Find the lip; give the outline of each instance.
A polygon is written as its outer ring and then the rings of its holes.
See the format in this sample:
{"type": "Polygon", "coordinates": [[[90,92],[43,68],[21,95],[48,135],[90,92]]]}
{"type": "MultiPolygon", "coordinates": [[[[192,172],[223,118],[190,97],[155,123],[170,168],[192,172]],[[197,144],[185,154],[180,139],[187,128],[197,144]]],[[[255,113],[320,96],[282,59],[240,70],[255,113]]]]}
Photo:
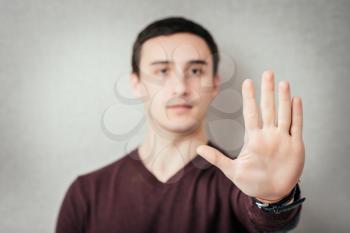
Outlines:
{"type": "Polygon", "coordinates": [[[182,114],[189,113],[191,111],[192,107],[193,106],[187,105],[183,105],[179,104],[181,105],[172,105],[167,107],[168,110],[176,113],[177,114],[182,114]]]}
{"type": "Polygon", "coordinates": [[[166,107],[168,108],[192,108],[192,106],[191,105],[179,104],[177,105],[172,105],[166,107]]]}

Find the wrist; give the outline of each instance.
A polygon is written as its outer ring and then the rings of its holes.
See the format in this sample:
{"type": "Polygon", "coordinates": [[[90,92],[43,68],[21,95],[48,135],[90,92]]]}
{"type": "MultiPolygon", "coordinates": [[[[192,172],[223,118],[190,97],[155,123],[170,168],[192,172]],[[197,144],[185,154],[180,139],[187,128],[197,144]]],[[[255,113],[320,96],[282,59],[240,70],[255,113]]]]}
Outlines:
{"type": "MultiPolygon", "coordinates": [[[[265,204],[272,204],[277,203],[291,195],[292,195],[293,191],[294,191],[294,187],[288,194],[280,198],[272,200],[264,199],[255,197],[255,199],[265,204]]],[[[288,202],[289,204],[292,200],[288,202]]],[[[293,197],[292,199],[294,199],[293,197]]]]}
{"type": "Polygon", "coordinates": [[[293,189],[291,193],[282,199],[277,202],[273,203],[271,201],[267,200],[254,198],[255,200],[255,204],[261,209],[267,212],[277,213],[276,214],[290,210],[295,208],[302,204],[305,200],[305,196],[304,198],[300,198],[300,190],[298,184],[293,188],[293,189]],[[265,203],[261,201],[266,201],[271,203],[265,203]]]}

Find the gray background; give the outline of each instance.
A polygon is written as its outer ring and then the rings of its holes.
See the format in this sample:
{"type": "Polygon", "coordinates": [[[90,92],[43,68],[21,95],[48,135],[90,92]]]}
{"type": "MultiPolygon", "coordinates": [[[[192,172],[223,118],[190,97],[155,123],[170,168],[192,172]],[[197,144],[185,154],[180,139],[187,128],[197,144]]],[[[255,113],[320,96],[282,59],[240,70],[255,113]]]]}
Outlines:
{"type": "Polygon", "coordinates": [[[53,232],[58,210],[67,187],[76,176],[93,170],[118,159],[140,141],[143,132],[128,134],[121,140],[110,137],[101,128],[101,118],[108,131],[115,133],[128,133],[142,117],[142,106],[123,103],[115,97],[114,85],[123,96],[131,97],[128,75],[130,68],[131,47],[137,33],[148,23],[161,17],[181,14],[200,23],[211,31],[224,55],[222,70],[225,79],[234,73],[232,86],[225,89],[213,105],[226,112],[237,113],[234,118],[211,112],[209,127],[214,131],[214,140],[225,148],[234,150],[241,146],[243,133],[241,112],[240,85],[245,78],[253,78],[256,86],[260,83],[260,76],[264,69],[274,69],[277,81],[286,79],[291,82],[293,94],[302,96],[304,103],[304,137],[306,145],[306,162],[301,184],[303,193],[307,198],[298,227],[292,232],[349,232],[350,198],[349,140],[350,126],[348,122],[349,109],[350,33],[350,1],[155,1],[117,1],[107,0],[85,1],[80,0],[38,1],[0,0],[0,7],[0,154],[0,232],[53,232]]]}

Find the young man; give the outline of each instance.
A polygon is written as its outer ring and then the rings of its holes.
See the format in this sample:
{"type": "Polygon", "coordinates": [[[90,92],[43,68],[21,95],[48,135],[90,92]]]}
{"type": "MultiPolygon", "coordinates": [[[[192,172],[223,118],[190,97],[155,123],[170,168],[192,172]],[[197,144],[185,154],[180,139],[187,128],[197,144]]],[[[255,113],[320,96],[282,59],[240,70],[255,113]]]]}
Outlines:
{"type": "Polygon", "coordinates": [[[302,136],[302,106],[300,97],[291,97],[288,81],[280,82],[278,88],[279,105],[277,115],[274,97],[274,75],[270,70],[262,74],[262,85],[261,108],[256,103],[252,80],[245,80],[242,85],[243,111],[246,130],[243,147],[237,159],[231,159],[225,151],[208,139],[204,129],[206,113],[209,105],[218,93],[220,82],[218,71],[219,55],[217,46],[209,32],[195,22],[179,17],[160,19],[146,27],[138,36],[133,47],[131,83],[136,97],[143,99],[149,128],[142,143],[120,159],[102,168],[77,177],[69,188],[63,201],[56,225],[56,233],[68,233],[95,232],[99,233],[136,232],[162,233],[179,232],[267,232],[290,228],[296,225],[304,198],[300,198],[299,180],[304,166],[304,146],[302,136]]]}

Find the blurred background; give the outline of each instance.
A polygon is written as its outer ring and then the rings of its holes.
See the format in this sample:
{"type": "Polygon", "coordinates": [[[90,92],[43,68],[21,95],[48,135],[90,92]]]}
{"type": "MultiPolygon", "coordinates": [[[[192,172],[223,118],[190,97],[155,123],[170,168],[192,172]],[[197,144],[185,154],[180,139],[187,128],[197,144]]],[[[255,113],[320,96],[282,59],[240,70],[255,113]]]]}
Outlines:
{"type": "Polygon", "coordinates": [[[27,232],[39,233],[53,232],[60,204],[69,185],[77,175],[86,173],[119,159],[141,141],[145,129],[143,107],[141,103],[133,100],[129,83],[129,74],[131,70],[131,48],[138,32],[154,20],[169,16],[183,16],[199,23],[208,29],[216,40],[222,54],[220,69],[224,83],[220,94],[213,103],[208,115],[207,129],[212,140],[234,154],[238,153],[243,141],[241,90],[242,81],[247,78],[253,79],[257,88],[264,69],[274,69],[277,81],[290,80],[293,95],[302,95],[304,107],[304,138],[306,146],[306,161],[301,183],[302,193],[306,198],[298,227],[290,232],[350,232],[350,168],[349,114],[350,60],[350,1],[299,0],[227,1],[184,1],[63,0],[59,1],[47,0],[0,0],[0,223],[0,232],[8,233],[27,232]]]}

